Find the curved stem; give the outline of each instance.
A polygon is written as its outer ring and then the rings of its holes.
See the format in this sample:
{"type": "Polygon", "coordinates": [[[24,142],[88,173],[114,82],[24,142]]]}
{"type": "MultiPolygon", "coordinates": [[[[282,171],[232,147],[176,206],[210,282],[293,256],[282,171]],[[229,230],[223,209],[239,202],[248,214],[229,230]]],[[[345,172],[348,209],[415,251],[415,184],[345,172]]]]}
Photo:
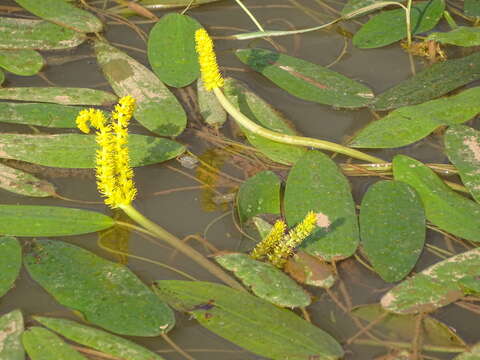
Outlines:
{"type": "Polygon", "coordinates": [[[264,29],[258,21],[248,9],[241,1],[242,0],[235,0],[236,2],[242,9],[250,18],[260,31],[264,32],[264,29]]]}
{"type": "Polygon", "coordinates": [[[245,289],[234,279],[221,268],[215,264],[211,262],[200,253],[160,226],[148,219],[131,205],[120,205],[119,207],[132,219],[160,239],[163,240],[176,249],[197,263],[226,284],[236,289],[245,291],[245,289]]]}
{"type": "Polygon", "coordinates": [[[238,124],[257,135],[277,142],[292,145],[311,147],[319,149],[326,150],[346,155],[350,157],[373,163],[387,163],[384,160],[364,153],[360,151],[335,143],[312,138],[290,135],[285,134],[266,129],[249,119],[234,107],[219,88],[215,88],[214,92],[223,108],[236,120],[238,124]]]}

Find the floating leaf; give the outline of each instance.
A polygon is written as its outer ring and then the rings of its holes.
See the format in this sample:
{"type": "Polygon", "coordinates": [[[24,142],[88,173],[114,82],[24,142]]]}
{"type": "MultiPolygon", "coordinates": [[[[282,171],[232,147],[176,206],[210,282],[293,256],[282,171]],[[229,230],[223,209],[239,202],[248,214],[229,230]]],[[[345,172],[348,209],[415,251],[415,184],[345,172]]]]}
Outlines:
{"type": "Polygon", "coordinates": [[[467,47],[476,46],[480,45],[480,28],[460,26],[448,32],[436,32],[432,33],[428,36],[426,40],[428,41],[432,40],[441,43],[454,45],[459,46],[467,47]]]}
{"type": "MultiPolygon", "coordinates": [[[[355,307],[352,311],[353,315],[367,321],[376,323],[370,329],[372,333],[383,338],[392,339],[396,341],[401,341],[410,342],[414,341],[416,330],[416,315],[399,315],[386,312],[379,304],[371,304],[355,307]]],[[[420,328],[422,332],[422,346],[466,347],[465,342],[448,326],[441,322],[429,316],[423,316],[420,328]]]]}
{"type": "Polygon", "coordinates": [[[362,249],[375,270],[386,282],[397,282],[407,275],[415,265],[422,251],[425,240],[426,229],[425,224],[425,216],[422,203],[415,190],[405,183],[392,181],[380,181],[369,187],[362,201],[360,215],[360,229],[362,249]]]}
{"type": "Polygon", "coordinates": [[[458,170],[463,183],[477,202],[480,202],[480,175],[479,171],[480,165],[480,132],[467,126],[461,125],[449,127],[444,136],[445,146],[445,151],[451,162],[458,170]]]}
{"type": "Polygon", "coordinates": [[[372,122],[359,132],[353,139],[349,146],[353,147],[368,148],[392,148],[408,145],[423,138],[428,135],[440,126],[457,124],[465,122],[476,116],[480,111],[480,87],[476,87],[464,91],[457,95],[430,101],[417,105],[403,107],[393,111],[383,118],[372,122]]]}
{"type": "MultiPolygon", "coordinates": [[[[68,168],[95,168],[95,153],[97,146],[94,135],[68,134],[42,135],[0,134],[0,157],[24,161],[46,166],[68,168]]],[[[173,158],[186,151],[184,146],[172,140],[142,135],[132,134],[129,137],[129,146],[131,162],[131,166],[135,167],[159,163],[173,158]]]]}
{"type": "Polygon", "coordinates": [[[154,73],[134,59],[107,43],[102,41],[95,41],[95,50],[98,62],[101,67],[104,74],[113,89],[118,96],[132,95],[136,100],[135,119],[148,129],[160,135],[169,136],[175,136],[180,134],[186,127],[186,115],[184,109],[175,97],[165,85],[160,81],[154,73]]]}
{"type": "Polygon", "coordinates": [[[0,99],[5,100],[27,101],[52,103],[68,105],[88,105],[109,106],[115,103],[117,99],[115,95],[104,91],[85,88],[53,87],[21,87],[17,88],[4,88],[0,89],[0,99]]]}
{"type": "Polygon", "coordinates": [[[297,307],[305,307],[311,304],[311,296],[293,280],[280,270],[271,264],[258,261],[243,253],[228,253],[215,256],[215,260],[224,268],[231,271],[246,285],[250,288],[255,295],[272,303],[279,306],[292,308],[297,307]]]}
{"type": "Polygon", "coordinates": [[[459,254],[433,265],[412,277],[404,281],[392,289],[383,296],[381,300],[381,304],[383,308],[391,312],[405,314],[423,312],[430,312],[438,308],[454,302],[463,296],[462,287],[458,280],[466,276],[480,276],[480,247],[475,249],[459,254]]]}
{"type": "Polygon", "coordinates": [[[292,167],[287,180],[284,199],[285,215],[288,225],[293,226],[302,220],[309,211],[315,211],[321,218],[321,223],[315,232],[302,243],[301,247],[308,253],[328,261],[349,257],[355,252],[359,241],[358,227],[354,202],[350,190],[350,185],[335,163],[326,155],[318,151],[309,151],[292,167]]]}
{"type": "Polygon", "coordinates": [[[101,330],[89,326],[83,325],[73,321],[65,319],[34,316],[35,320],[66,338],[70,340],[83,345],[124,360],[162,360],[162,357],[149,350],[130,341],[101,330]]]}
{"type": "MultiPolygon", "coordinates": [[[[297,135],[297,133],[290,125],[287,119],[280,113],[253,92],[246,86],[239,81],[232,78],[227,78],[225,82],[224,91],[225,95],[234,106],[253,121],[271,130],[291,135],[297,135]]],[[[241,127],[242,131],[245,135],[250,143],[261,151],[266,156],[274,161],[285,164],[294,164],[305,152],[306,148],[276,142],[257,135],[241,127]]]]}
{"type": "Polygon", "coordinates": [[[202,116],[207,124],[211,126],[218,127],[224,124],[227,119],[227,114],[212,91],[207,91],[203,85],[202,79],[198,79],[197,84],[197,89],[198,103],[201,116],[202,116]]]}
{"type": "Polygon", "coordinates": [[[178,310],[190,313],[200,324],[216,334],[252,352],[271,359],[305,360],[314,358],[320,360],[327,360],[340,359],[343,355],[343,351],[339,344],[328,334],[317,327],[305,321],[290,311],[279,308],[268,302],[247,293],[214,283],[165,280],[156,282],[155,290],[159,296],[178,310]]]}
{"type": "MultiPolygon", "coordinates": [[[[376,48],[388,45],[407,37],[406,15],[404,9],[394,9],[396,10],[385,11],[373,17],[365,24],[360,29],[353,37],[353,44],[359,48],[376,48]]],[[[432,0],[430,1],[417,2],[412,5],[410,18],[412,33],[417,34],[425,32],[433,28],[442,17],[445,6],[444,0],[432,0]]]]}
{"type": "Polygon", "coordinates": [[[31,237],[72,235],[89,233],[105,229],[114,225],[114,220],[107,216],[97,212],[72,208],[48,206],[26,205],[10,205],[0,204],[0,234],[4,234],[18,236],[31,236],[31,237]]]}
{"type": "Polygon", "coordinates": [[[402,155],[396,155],[393,160],[393,171],[395,180],[402,181],[410,185],[417,191],[421,198],[425,209],[426,218],[435,225],[446,231],[451,233],[456,236],[473,241],[480,241],[480,222],[478,221],[480,214],[480,205],[458,194],[449,188],[430,168],[418,161],[409,157],[402,155]]]}
{"type": "Polygon", "coordinates": [[[415,75],[409,79],[380,94],[372,104],[373,110],[386,110],[408,105],[419,104],[443,95],[455,89],[467,84],[480,78],[480,51],[460,59],[449,60],[435,64],[415,75]]]}
{"type": "Polygon", "coordinates": [[[0,102],[0,112],[2,115],[0,122],[12,123],[57,128],[76,128],[77,126],[75,121],[76,117],[82,108],[58,104],[38,103],[22,103],[0,102]]]}
{"type": "Polygon", "coordinates": [[[292,278],[301,283],[312,286],[320,287],[328,289],[336,282],[336,276],[331,266],[322,261],[318,258],[300,250],[292,257],[287,260],[284,271],[289,274],[292,278]]]}
{"type": "Polygon", "coordinates": [[[464,11],[465,15],[475,17],[480,17],[480,4],[478,0],[464,0],[464,11]]]}
{"type": "Polygon", "coordinates": [[[31,327],[22,334],[22,342],[31,360],[46,360],[57,359],[80,360],[87,360],[87,358],[82,355],[67,344],[55,334],[44,328],[38,327],[31,327]]]}
{"type": "Polygon", "coordinates": [[[30,174],[17,169],[6,166],[0,163],[0,188],[17,194],[35,197],[47,197],[55,194],[55,187],[51,183],[44,180],[41,180],[30,174]]]}
{"type": "Polygon", "coordinates": [[[338,107],[353,108],[365,106],[370,102],[374,95],[371,90],[367,87],[327,68],[308,62],[304,60],[279,53],[263,49],[240,49],[236,51],[237,57],[244,63],[265,76],[277,85],[291,94],[302,99],[338,107]]]}
{"type": "Polygon", "coordinates": [[[240,221],[243,222],[254,216],[261,214],[280,214],[280,180],[272,171],[262,171],[246,180],[240,187],[237,198],[237,205],[240,221]]]}
{"type": "Polygon", "coordinates": [[[85,35],[49,22],[41,20],[31,20],[15,18],[0,17],[0,49],[26,49],[49,50],[70,48],[75,47],[85,41],[86,37],[85,35]]]}
{"type": "Polygon", "coordinates": [[[81,313],[87,321],[119,334],[135,336],[155,336],[167,332],[173,327],[175,320],[172,311],[144,284],[125,266],[106,260],[84,249],[61,241],[45,240],[37,240],[31,252],[25,256],[24,261],[30,275],[36,281],[61,304],[81,313]]]}
{"type": "Polygon", "coordinates": [[[269,233],[273,227],[271,224],[261,218],[261,217],[256,216],[252,218],[252,222],[258,232],[259,236],[260,234],[260,239],[264,239],[269,233]]]}
{"type": "Polygon", "coordinates": [[[465,294],[469,294],[480,295],[480,276],[466,276],[458,281],[460,282],[460,283],[465,294]]]}
{"type": "Polygon", "coordinates": [[[24,350],[21,343],[21,336],[24,330],[24,323],[22,314],[20,310],[14,310],[0,317],[0,332],[1,336],[0,345],[0,359],[5,360],[24,360],[25,358],[24,350]]]}
{"type": "MultiPolygon", "coordinates": [[[[377,3],[383,2],[386,0],[348,0],[346,4],[344,6],[341,12],[342,15],[346,15],[352,12],[360,9],[366,7],[373,5],[377,3]]],[[[403,0],[392,0],[395,2],[399,2],[400,3],[405,1],[403,0]]],[[[371,12],[371,11],[367,12],[361,15],[365,15],[371,12]]]]}
{"type": "Polygon", "coordinates": [[[170,86],[177,87],[183,87],[188,85],[194,81],[199,77],[200,73],[197,54],[195,50],[195,31],[201,27],[200,23],[191,17],[185,15],[174,13],[170,13],[163,16],[154,26],[150,32],[148,42],[148,59],[153,70],[161,80],[170,86]]]}
{"type": "MultiPolygon", "coordinates": [[[[0,237],[0,297],[6,294],[12,287],[19,274],[22,262],[22,249],[17,239],[13,237],[4,237],[0,237]]],[[[0,335],[0,344],[2,338],[0,335]]],[[[2,359],[1,355],[0,359],[2,359]]]]}
{"type": "Polygon", "coordinates": [[[193,5],[194,6],[199,6],[199,5],[211,3],[219,1],[220,0],[197,0],[192,4],[191,0],[140,0],[140,3],[145,6],[151,5],[154,6],[162,8],[183,8],[187,6],[193,5]]]}
{"type": "Polygon", "coordinates": [[[29,76],[37,74],[41,70],[45,64],[43,57],[36,51],[31,49],[19,50],[4,50],[0,49],[0,66],[6,70],[12,73],[23,76],[29,76]]]}
{"type": "Polygon", "coordinates": [[[74,6],[65,1],[53,0],[43,0],[39,2],[36,0],[15,0],[15,2],[33,14],[58,25],[81,32],[88,33],[96,33],[101,32],[103,26],[99,19],[90,13],[74,6]]]}
{"type": "MultiPolygon", "coordinates": [[[[480,360],[480,343],[475,344],[470,350],[459,355],[454,358],[453,360],[480,360]]],[[[479,10],[479,17],[480,15],[480,8],[479,10]]]]}

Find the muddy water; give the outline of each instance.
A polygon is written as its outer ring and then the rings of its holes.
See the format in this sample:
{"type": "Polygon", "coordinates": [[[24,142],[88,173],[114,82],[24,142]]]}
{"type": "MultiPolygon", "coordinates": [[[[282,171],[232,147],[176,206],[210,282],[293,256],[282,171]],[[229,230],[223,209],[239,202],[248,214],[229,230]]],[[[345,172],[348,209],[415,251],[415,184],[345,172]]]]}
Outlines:
{"type": "MultiPolygon", "coordinates": [[[[178,236],[183,237],[193,234],[203,234],[208,226],[207,239],[220,249],[246,249],[250,243],[236,229],[229,214],[222,210],[204,212],[203,195],[199,190],[177,192],[164,195],[153,195],[160,191],[199,184],[185,175],[174,171],[162,164],[136,169],[136,180],[140,195],[135,203],[140,211],[178,236]]],[[[245,69],[232,53],[233,49],[251,46],[272,47],[263,40],[247,41],[242,42],[220,39],[216,42],[221,65],[225,68],[225,73],[245,81],[254,90],[286,115],[303,134],[341,143],[373,119],[368,110],[344,111],[296,99],[255,73],[238,70],[245,69]]],[[[378,93],[411,76],[411,69],[408,55],[397,45],[375,50],[358,50],[349,45],[346,54],[331,68],[354,79],[362,81],[378,93]]],[[[44,76],[55,85],[109,89],[94,59],[92,50],[87,43],[71,51],[43,53],[52,65],[60,60],[73,60],[63,64],[47,66],[44,76]]],[[[316,25],[330,19],[319,1],[307,0],[291,1],[251,0],[245,2],[268,29],[302,28],[316,25]],[[306,13],[297,7],[298,4],[315,9],[316,13],[306,13]]],[[[259,359],[201,328],[192,320],[178,313],[177,327],[169,334],[173,340],[197,359],[259,359]]],[[[277,45],[284,48],[287,53],[323,65],[331,64],[343,50],[345,38],[334,29],[300,36],[276,39],[277,45]]],[[[20,307],[25,315],[44,314],[59,316],[71,316],[68,310],[60,306],[23,271],[14,289],[0,300],[0,314],[20,307]]],[[[215,35],[224,36],[239,31],[228,27],[254,31],[255,27],[244,13],[231,1],[223,1],[218,4],[200,7],[189,12],[215,35]]],[[[349,292],[353,305],[377,302],[389,286],[356,262],[350,259],[339,265],[340,276],[349,292]]],[[[348,315],[341,310],[323,290],[310,289],[317,300],[309,310],[314,323],[329,332],[343,342],[357,331],[348,315]]],[[[60,195],[73,199],[99,201],[92,173],[87,171],[78,173],[53,171],[35,167],[29,169],[38,176],[54,183],[60,195]]],[[[210,276],[186,259],[167,248],[152,244],[137,234],[132,232],[127,245],[130,253],[170,264],[202,280],[213,280],[210,276]]],[[[436,316],[452,326],[469,344],[478,340],[479,324],[471,313],[452,305],[437,312],[436,316]]],[[[446,158],[441,151],[439,138],[431,137],[426,141],[398,150],[388,150],[375,154],[388,159],[400,152],[428,162],[445,162],[446,158]]],[[[130,29],[123,25],[109,23],[105,37],[114,43],[130,46],[141,50],[125,50],[146,65],[145,43],[130,29]]],[[[30,199],[0,190],[2,203],[40,204],[70,206],[110,213],[102,204],[88,205],[55,199],[30,199]]],[[[179,275],[140,260],[130,259],[127,265],[147,283],[160,279],[182,279],[179,275]]],[[[107,258],[117,259],[97,246],[98,234],[67,237],[61,239],[81,246],[107,258]]],[[[348,346],[346,359],[369,360],[388,351],[378,347],[348,346]]],[[[198,155],[212,146],[198,138],[191,128],[178,138],[198,155]]],[[[19,77],[7,74],[7,86],[47,86],[46,81],[38,77],[19,77]]],[[[135,339],[153,349],[164,351],[167,359],[181,359],[166,343],[156,339],[135,339]]],[[[377,178],[351,178],[354,194],[358,203],[365,189],[377,178]]],[[[31,132],[31,128],[0,124],[0,132],[31,132]]],[[[417,271],[439,260],[426,252],[417,266],[417,271]]],[[[194,176],[195,171],[184,168],[175,160],[166,164],[194,176]]],[[[429,242],[443,246],[442,237],[429,232],[429,242]]],[[[244,174],[227,165],[230,175],[243,179],[244,174]]],[[[147,33],[153,24],[141,23],[140,27],[147,33]]],[[[342,25],[344,30],[352,31],[356,28],[355,24],[342,25]]],[[[133,132],[144,132],[139,125],[133,125],[133,132]]],[[[335,287],[334,292],[341,301],[346,301],[335,287]]],[[[434,354],[438,358],[450,359],[451,355],[434,354]]],[[[424,66],[420,61],[416,61],[417,70],[424,66]]],[[[341,1],[331,5],[341,8],[341,1]]],[[[0,1],[0,4],[10,5],[9,1],[0,1]]],[[[226,133],[232,130],[226,125],[226,133]]]]}

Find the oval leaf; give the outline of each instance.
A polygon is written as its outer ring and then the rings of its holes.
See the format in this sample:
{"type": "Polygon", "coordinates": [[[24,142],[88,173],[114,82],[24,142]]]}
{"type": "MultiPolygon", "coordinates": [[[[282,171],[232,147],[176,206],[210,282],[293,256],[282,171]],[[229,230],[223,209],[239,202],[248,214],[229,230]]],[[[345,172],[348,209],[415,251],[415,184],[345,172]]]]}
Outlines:
{"type": "Polygon", "coordinates": [[[291,94],[302,99],[338,107],[354,108],[366,106],[374,96],[371,90],[367,87],[327,68],[308,62],[304,60],[279,53],[263,49],[240,49],[235,52],[239,59],[254,70],[261,73],[277,85],[291,94]]]}
{"type": "Polygon", "coordinates": [[[392,148],[408,145],[427,136],[440,126],[457,124],[465,122],[476,116],[480,111],[480,87],[476,87],[464,91],[457,95],[445,98],[429,101],[419,105],[403,107],[393,111],[383,118],[372,122],[359,132],[353,139],[349,146],[363,148],[392,148]]]}
{"type": "Polygon", "coordinates": [[[35,320],[66,338],[75,342],[94,349],[106,354],[126,360],[162,360],[162,357],[149,350],[130,341],[101,330],[89,326],[83,325],[71,320],[57,318],[53,318],[34,316],[35,320]]]}
{"type": "Polygon", "coordinates": [[[99,90],[84,88],[54,87],[21,87],[17,88],[4,88],[0,89],[0,99],[9,100],[54,103],[68,105],[86,105],[109,106],[113,104],[117,101],[117,97],[111,93],[99,90]]]}
{"type": "MultiPolygon", "coordinates": [[[[228,77],[225,81],[224,91],[225,95],[233,105],[250,119],[268,129],[282,133],[293,135],[297,135],[297,132],[291,126],[287,119],[261,98],[249,89],[246,85],[235,79],[228,77]]],[[[267,157],[274,161],[285,164],[293,164],[305,153],[306,149],[302,147],[279,143],[257,135],[241,127],[242,132],[244,133],[250,143],[262,152],[267,157]]]]}
{"type": "Polygon", "coordinates": [[[44,180],[41,180],[30,174],[14,168],[0,164],[0,188],[21,195],[35,197],[47,197],[55,194],[55,187],[51,183],[44,180]]]}
{"type": "MultiPolygon", "coordinates": [[[[95,153],[98,146],[93,135],[69,134],[43,135],[0,134],[0,157],[24,161],[46,166],[68,168],[95,168],[95,153]]],[[[148,165],[165,161],[174,158],[185,151],[185,147],[177,142],[167,139],[135,134],[130,134],[129,138],[130,162],[132,167],[148,165]]]]}
{"type": "Polygon", "coordinates": [[[40,327],[32,327],[23,333],[22,338],[23,344],[31,360],[48,360],[57,359],[80,360],[87,360],[87,358],[80,354],[56,335],[48,330],[40,327]]]}
{"type": "Polygon", "coordinates": [[[85,41],[86,37],[84,34],[71,30],[65,28],[47,21],[39,20],[31,20],[15,18],[0,17],[0,49],[26,49],[49,50],[62,49],[75,47],[85,41]]]}
{"type": "Polygon", "coordinates": [[[186,115],[184,109],[175,97],[165,85],[158,79],[154,73],[134,59],[105,42],[101,41],[95,41],[95,50],[98,62],[101,67],[104,74],[113,89],[118,96],[132,95],[136,100],[136,108],[134,113],[135,119],[148,129],[160,135],[169,136],[175,136],[180,134],[186,127],[186,115]]]}
{"type": "Polygon", "coordinates": [[[227,114],[212,91],[207,91],[203,85],[202,79],[198,79],[197,84],[197,88],[198,104],[200,113],[203,118],[208,125],[216,127],[222,126],[226,122],[227,118],[227,114]]]}
{"type": "MultiPolygon", "coordinates": [[[[359,48],[376,48],[388,45],[407,37],[406,17],[404,9],[394,9],[396,10],[385,11],[373,17],[365,24],[360,29],[353,37],[353,44],[359,48]]],[[[425,32],[433,28],[442,17],[445,6],[444,0],[432,0],[434,1],[415,2],[411,9],[411,27],[413,35],[425,32]]]]}
{"type": "Polygon", "coordinates": [[[433,265],[412,277],[404,281],[392,289],[383,296],[381,300],[381,304],[383,308],[391,312],[403,314],[423,312],[429,312],[453,302],[457,300],[463,296],[462,287],[458,280],[468,275],[475,276],[480,276],[480,247],[466,252],[459,254],[433,265]]]}
{"type": "Polygon", "coordinates": [[[0,352],[0,359],[9,360],[24,360],[25,358],[24,350],[21,343],[21,336],[24,330],[24,323],[22,314],[20,310],[14,310],[0,317],[0,334],[2,334],[0,352]]]}
{"type": "Polygon", "coordinates": [[[250,288],[255,295],[272,303],[279,306],[292,308],[297,307],[305,307],[311,304],[311,300],[310,295],[293,280],[280,270],[268,263],[257,261],[245,254],[239,253],[228,253],[214,256],[215,260],[224,268],[233,272],[242,282],[250,288]]]}
{"type": "Polygon", "coordinates": [[[305,360],[313,358],[321,360],[329,360],[338,359],[343,356],[343,351],[339,344],[327,333],[307,322],[288,310],[279,308],[268,302],[246,293],[217,284],[204,282],[172,281],[157,281],[155,290],[159,296],[178,310],[190,313],[200,324],[216,334],[254,353],[273,359],[305,360]]]}
{"type": "Polygon", "coordinates": [[[289,258],[285,266],[284,271],[290,275],[294,279],[298,282],[308,285],[325,288],[327,289],[333,286],[336,280],[336,276],[332,266],[327,264],[319,259],[300,250],[295,253],[294,256],[289,258]]]}
{"type": "Polygon", "coordinates": [[[17,75],[25,76],[29,76],[37,74],[41,70],[45,64],[43,57],[35,50],[0,50],[0,66],[6,70],[17,75]]]}
{"type": "Polygon", "coordinates": [[[262,171],[251,177],[241,184],[237,197],[237,205],[239,217],[241,222],[245,222],[250,218],[260,214],[280,214],[280,180],[272,171],[262,171]]]}
{"type": "Polygon", "coordinates": [[[480,241],[480,222],[478,221],[480,214],[480,205],[456,193],[447,186],[430,168],[418,161],[409,157],[402,155],[396,155],[393,160],[393,171],[395,180],[406,182],[416,190],[420,196],[424,205],[426,217],[430,222],[444,230],[462,238],[473,241],[480,241]]]}
{"type": "Polygon", "coordinates": [[[285,215],[288,225],[292,226],[300,222],[309,211],[313,211],[323,218],[322,224],[318,224],[317,230],[300,245],[306,252],[323,259],[329,261],[350,257],[356,250],[359,240],[358,227],[354,202],[350,190],[350,185],[335,163],[326,155],[318,151],[309,151],[292,167],[287,180],[284,199],[285,215]]]}
{"type": "Polygon", "coordinates": [[[480,132],[467,126],[460,125],[450,127],[446,132],[444,138],[446,154],[451,162],[458,170],[463,183],[477,202],[480,202],[480,175],[479,171],[480,165],[480,132]]]}
{"type": "Polygon", "coordinates": [[[409,79],[399,84],[377,96],[371,107],[375,110],[386,110],[408,105],[419,104],[443,95],[455,89],[467,84],[480,78],[480,51],[460,59],[449,60],[435,64],[420,72],[409,79]]]}
{"type": "MultiPolygon", "coordinates": [[[[22,249],[17,239],[13,237],[0,237],[0,297],[6,294],[12,287],[19,274],[22,262],[22,249]]],[[[0,343],[2,342],[0,338],[0,343]]],[[[1,355],[1,349],[0,354],[1,355]]]]}
{"type": "Polygon", "coordinates": [[[86,33],[101,32],[103,26],[99,19],[90,13],[76,7],[65,1],[60,0],[42,0],[40,3],[36,0],[15,0],[15,2],[33,14],[51,22],[67,28],[86,33]]]}
{"type": "Polygon", "coordinates": [[[114,225],[114,221],[109,217],[100,213],[92,211],[71,208],[48,206],[26,205],[9,205],[1,204],[0,207],[0,234],[4,234],[18,236],[29,236],[33,237],[40,236],[57,236],[83,234],[94,232],[108,228],[114,225]]]}
{"type": "Polygon", "coordinates": [[[32,278],[36,281],[61,304],[81,313],[87,321],[100,326],[112,332],[132,336],[157,336],[170,330],[174,324],[173,312],[151,292],[149,288],[144,284],[125,266],[105,260],[90,252],[79,247],[59,241],[47,240],[39,240],[34,243],[32,251],[25,256],[24,262],[32,278]]]}
{"type": "Polygon", "coordinates": [[[149,62],[153,70],[161,80],[169,86],[178,87],[183,87],[188,85],[194,81],[199,77],[200,72],[197,55],[195,48],[195,31],[201,27],[200,23],[188,16],[175,13],[169,13],[161,18],[155,25],[150,32],[148,40],[148,56],[149,62]]]}
{"type": "Polygon", "coordinates": [[[441,43],[448,44],[465,47],[477,46],[480,45],[480,28],[460,26],[448,32],[439,32],[431,33],[426,40],[431,41],[432,40],[441,43]]]}
{"type": "Polygon", "coordinates": [[[77,126],[75,120],[82,108],[57,104],[39,103],[22,103],[0,102],[0,112],[2,115],[0,122],[20,124],[58,128],[76,128],[77,126]]]}
{"type": "Polygon", "coordinates": [[[369,187],[362,201],[359,220],[362,249],[375,270],[386,282],[397,282],[407,275],[415,265],[422,251],[425,240],[426,229],[425,224],[425,216],[422,203],[415,190],[405,183],[390,181],[380,181],[369,187]]]}

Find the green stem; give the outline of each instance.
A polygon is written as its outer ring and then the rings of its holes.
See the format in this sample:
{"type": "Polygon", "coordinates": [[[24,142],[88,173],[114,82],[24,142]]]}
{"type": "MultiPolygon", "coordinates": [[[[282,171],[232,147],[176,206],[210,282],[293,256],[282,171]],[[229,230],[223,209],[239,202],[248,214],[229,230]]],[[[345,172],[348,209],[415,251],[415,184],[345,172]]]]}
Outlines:
{"type": "Polygon", "coordinates": [[[234,107],[219,88],[215,88],[214,93],[222,106],[236,121],[239,125],[259,136],[281,143],[300,146],[311,147],[319,149],[326,150],[346,155],[350,157],[373,163],[386,163],[384,160],[345,146],[330,142],[313,138],[290,135],[285,134],[266,129],[252,121],[234,107]]]}
{"type": "Polygon", "coordinates": [[[412,43],[411,24],[411,12],[412,0],[408,0],[407,4],[406,13],[406,18],[407,38],[407,43],[409,48],[410,48],[412,43]]]}
{"type": "Polygon", "coordinates": [[[263,32],[265,30],[253,15],[243,3],[239,0],[235,0],[237,3],[242,9],[250,18],[253,22],[258,28],[259,30],[263,32]]]}
{"type": "Polygon", "coordinates": [[[444,17],[448,23],[451,29],[453,30],[459,27],[448,11],[444,11],[444,17]]]}
{"type": "MultiPolygon", "coordinates": [[[[400,348],[411,348],[412,344],[408,342],[390,341],[385,341],[379,342],[374,340],[364,339],[358,339],[353,341],[354,344],[374,346],[380,346],[384,347],[384,346],[400,348]]],[[[460,353],[464,352],[469,349],[465,347],[455,346],[441,346],[424,344],[422,346],[422,350],[435,352],[454,353],[460,353]]]]}
{"type": "Polygon", "coordinates": [[[236,289],[245,291],[245,289],[235,280],[222,269],[218,266],[211,262],[199,252],[188,245],[178,238],[150,220],[143,215],[131,205],[120,205],[119,207],[133,220],[160,239],[163,240],[182,253],[190,258],[226,284],[236,289]]]}

